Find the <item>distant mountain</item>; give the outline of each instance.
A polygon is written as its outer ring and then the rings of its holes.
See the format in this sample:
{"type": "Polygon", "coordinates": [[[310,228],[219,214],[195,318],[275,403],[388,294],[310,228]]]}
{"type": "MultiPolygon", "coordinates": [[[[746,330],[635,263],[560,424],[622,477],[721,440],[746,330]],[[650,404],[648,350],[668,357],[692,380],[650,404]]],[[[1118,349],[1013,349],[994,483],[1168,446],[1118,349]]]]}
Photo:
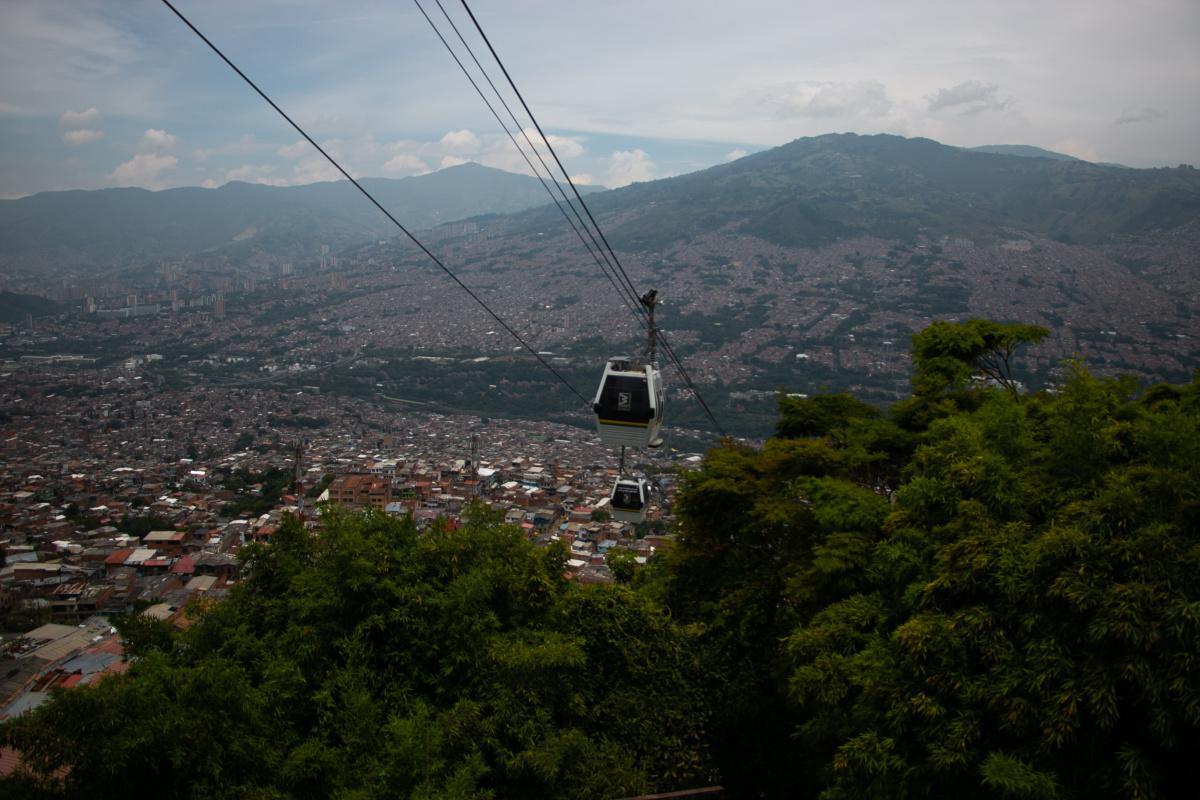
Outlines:
{"type": "Polygon", "coordinates": [[[1057,160],[1076,161],[1081,160],[1072,156],[1029,145],[985,145],[971,148],[962,148],[972,152],[986,153],[1034,158],[1044,158],[1057,160]]]}
{"type": "MultiPolygon", "coordinates": [[[[1065,242],[1097,243],[1118,235],[1174,228],[1200,216],[1200,171],[1188,168],[1132,169],[1097,165],[1078,160],[1024,157],[966,150],[925,139],[883,135],[833,134],[803,139],[695,173],[632,186],[599,195],[588,204],[609,218],[606,233],[628,249],[653,249],[711,231],[743,233],[785,246],[813,246],[863,236],[911,241],[917,234],[994,236],[1005,230],[1023,231],[1065,242]]],[[[549,224],[548,210],[519,215],[525,227],[549,224]]]]}
{"type": "MultiPolygon", "coordinates": [[[[396,234],[396,229],[345,180],[294,187],[279,187],[233,182],[216,189],[180,188],[154,192],[135,188],[43,193],[16,200],[0,201],[0,264],[29,263],[72,267],[121,263],[139,259],[173,258],[227,249],[234,253],[260,247],[280,256],[313,252],[322,243],[338,248],[396,234]]],[[[537,179],[469,163],[422,176],[399,179],[368,178],[360,182],[409,229],[419,229],[478,215],[516,212],[550,201],[537,179]]],[[[588,191],[599,191],[599,187],[580,187],[588,191]]]]}

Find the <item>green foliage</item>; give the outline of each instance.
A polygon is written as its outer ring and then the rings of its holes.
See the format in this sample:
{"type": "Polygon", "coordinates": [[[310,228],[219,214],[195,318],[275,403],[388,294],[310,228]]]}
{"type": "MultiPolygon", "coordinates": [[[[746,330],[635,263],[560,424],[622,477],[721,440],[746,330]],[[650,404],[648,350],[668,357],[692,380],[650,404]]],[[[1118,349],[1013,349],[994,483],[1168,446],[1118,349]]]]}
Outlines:
{"type": "Polygon", "coordinates": [[[629,583],[633,579],[636,568],[636,556],[632,551],[625,549],[613,548],[606,554],[605,561],[615,580],[619,583],[629,583]]]}
{"type": "Polygon", "coordinates": [[[621,587],[582,588],[564,579],[560,553],[536,549],[488,510],[476,507],[464,529],[417,534],[411,522],[375,515],[359,516],[328,508],[322,533],[315,537],[289,518],[269,545],[249,545],[242,554],[246,576],[225,601],[193,609],[195,624],[181,632],[140,616],[117,621],[133,661],[127,674],[58,694],[38,710],[0,725],[0,741],[21,750],[47,796],[378,797],[613,797],[706,784],[714,776],[704,745],[708,707],[692,636],[649,600],[621,587]]]}
{"type": "Polygon", "coordinates": [[[1018,385],[1013,375],[1012,355],[1020,345],[1042,341],[1050,333],[1047,329],[1035,325],[995,323],[989,320],[972,319],[959,323],[936,321],[913,337],[913,358],[916,369],[913,380],[916,395],[928,395],[965,388],[974,375],[982,375],[1014,393],[1018,385]]]}
{"type": "Polygon", "coordinates": [[[174,530],[174,525],[170,520],[151,514],[150,515],[140,516],[123,515],[121,519],[116,526],[121,532],[140,538],[155,530],[174,530]]]}
{"type": "MultiPolygon", "coordinates": [[[[239,470],[225,477],[223,483],[226,488],[242,493],[234,502],[222,506],[221,513],[226,516],[236,516],[243,513],[258,515],[266,512],[277,506],[281,497],[290,487],[294,477],[292,470],[277,466],[261,473],[252,473],[245,470],[239,470]],[[249,490],[255,485],[262,486],[256,493],[249,490]]],[[[238,439],[251,436],[248,432],[244,432],[238,439]]]]}
{"type": "Polygon", "coordinates": [[[335,473],[329,472],[324,474],[319,481],[306,491],[305,498],[317,498],[324,492],[336,477],[335,473]]]}
{"type": "Polygon", "coordinates": [[[148,656],[156,652],[168,652],[173,645],[173,627],[170,623],[137,613],[116,615],[111,620],[121,634],[126,656],[132,659],[148,656]]]}
{"type": "MultiPolygon", "coordinates": [[[[703,470],[687,477],[680,500],[682,537],[659,580],[669,602],[702,628],[713,659],[758,685],[758,698],[773,704],[788,702],[792,742],[772,734],[772,759],[750,777],[727,769],[728,760],[750,757],[740,747],[757,734],[736,695],[717,709],[715,752],[730,785],[739,791],[818,795],[828,798],[924,796],[1089,797],[1172,797],[1191,791],[1190,755],[1200,740],[1200,616],[1200,550],[1193,536],[1200,518],[1200,412],[1196,385],[1155,388],[1138,397],[1132,381],[1095,377],[1076,364],[1059,393],[1028,396],[966,383],[985,350],[1035,339],[1038,331],[967,323],[955,327],[943,323],[919,334],[919,388],[947,402],[920,418],[904,403],[884,417],[815,411],[854,408],[844,397],[785,403],[779,431],[810,438],[768,441],[761,451],[725,447],[711,453],[703,470]],[[867,466],[892,463],[895,492],[867,466]]],[[[761,709],[754,722],[771,722],[772,711],[761,709]]]]}
{"type": "Polygon", "coordinates": [[[837,429],[844,428],[851,419],[868,419],[880,416],[878,409],[860,401],[848,394],[832,394],[809,397],[795,397],[780,393],[778,400],[780,418],[776,426],[776,436],[780,438],[791,438],[824,436],[837,429]]]}
{"type": "Polygon", "coordinates": [[[328,509],[319,537],[288,521],[270,543],[243,550],[244,579],[226,601],[195,609],[196,623],[181,633],[138,616],[117,622],[135,659],[127,675],[57,695],[34,713],[0,724],[0,742],[20,749],[34,771],[0,781],[0,791],[28,797],[155,795],[295,797],[612,797],[722,783],[732,797],[1169,798],[1194,794],[1194,756],[1200,741],[1200,381],[1139,391],[1132,381],[1094,376],[1077,363],[1056,393],[1025,394],[968,381],[982,359],[1037,338],[1037,330],[972,322],[919,333],[921,380],[914,398],[882,412],[845,395],[781,400],[780,435],[757,449],[729,442],[711,451],[700,469],[681,474],[675,540],[635,573],[628,550],[608,554],[615,585],[581,587],[564,578],[564,548],[538,549],[484,508],[474,508],[464,529],[417,534],[411,522],[328,509]]]}
{"type": "Polygon", "coordinates": [[[1021,760],[999,753],[990,753],[984,761],[981,768],[984,785],[997,788],[1003,797],[1024,798],[1031,800],[1054,800],[1060,796],[1056,782],[1051,776],[1037,771],[1021,760]]]}
{"type": "MultiPolygon", "coordinates": [[[[0,630],[22,632],[30,630],[50,622],[52,614],[49,605],[43,601],[33,600],[19,601],[13,600],[6,604],[0,605],[0,630]]],[[[0,555],[0,562],[4,557],[0,555]]]]}

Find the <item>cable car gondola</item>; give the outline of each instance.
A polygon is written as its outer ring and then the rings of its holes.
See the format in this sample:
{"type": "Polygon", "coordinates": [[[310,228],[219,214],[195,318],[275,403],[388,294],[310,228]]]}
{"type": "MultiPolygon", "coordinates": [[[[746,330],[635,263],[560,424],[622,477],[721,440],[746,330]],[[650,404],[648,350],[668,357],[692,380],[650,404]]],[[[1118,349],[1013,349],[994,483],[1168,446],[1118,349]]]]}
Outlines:
{"type": "Polygon", "coordinates": [[[664,395],[661,373],[653,364],[637,363],[625,358],[612,358],[607,364],[594,400],[593,409],[597,417],[597,429],[602,442],[609,446],[658,447],[662,441],[659,435],[663,417],[664,395]]]}
{"type": "Polygon", "coordinates": [[[617,521],[633,523],[645,521],[648,493],[648,487],[646,481],[642,479],[619,477],[614,485],[610,500],[612,508],[612,517],[617,521]]]}

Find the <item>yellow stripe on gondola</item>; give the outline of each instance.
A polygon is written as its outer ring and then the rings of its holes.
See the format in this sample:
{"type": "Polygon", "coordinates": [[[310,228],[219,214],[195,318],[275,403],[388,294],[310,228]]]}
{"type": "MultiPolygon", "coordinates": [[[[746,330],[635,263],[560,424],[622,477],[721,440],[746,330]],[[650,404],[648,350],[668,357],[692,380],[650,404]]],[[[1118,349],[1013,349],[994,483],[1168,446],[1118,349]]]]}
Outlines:
{"type": "Polygon", "coordinates": [[[600,419],[598,421],[602,424],[616,425],[632,427],[640,427],[645,428],[649,427],[649,422],[634,422],[600,419]]]}

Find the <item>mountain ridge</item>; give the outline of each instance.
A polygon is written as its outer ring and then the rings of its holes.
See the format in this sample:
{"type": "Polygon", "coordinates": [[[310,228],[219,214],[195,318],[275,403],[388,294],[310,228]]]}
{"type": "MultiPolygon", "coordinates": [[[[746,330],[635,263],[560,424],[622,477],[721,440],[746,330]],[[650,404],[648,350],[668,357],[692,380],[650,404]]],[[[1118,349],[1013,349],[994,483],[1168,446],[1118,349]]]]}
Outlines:
{"type": "MultiPolygon", "coordinates": [[[[788,246],[816,246],[861,235],[910,240],[919,233],[977,235],[1004,228],[1027,231],[1061,241],[1095,243],[1113,235],[1174,228],[1200,216],[1200,172],[1184,167],[1138,170],[1086,162],[970,151],[925,139],[889,135],[828,134],[801,139],[697,172],[612,190],[596,198],[592,208],[617,218],[607,232],[636,249],[651,249],[701,232],[724,228],[788,246]]],[[[536,218],[537,212],[524,212],[517,217],[536,218]]]]}
{"type": "Polygon", "coordinates": [[[1029,145],[996,144],[962,148],[971,152],[985,153],[1035,158],[1046,158],[1056,160],[1077,161],[1084,160],[1070,155],[1029,145]]]}
{"type": "MultiPolygon", "coordinates": [[[[282,249],[281,256],[313,251],[321,243],[337,248],[396,234],[393,225],[359,195],[349,181],[331,181],[284,188],[232,180],[218,188],[183,187],[154,191],[132,187],[46,192],[0,203],[0,260],[11,262],[21,257],[47,261],[59,259],[73,265],[108,264],[131,258],[178,258],[217,250],[250,240],[246,247],[265,241],[282,249]]],[[[469,162],[425,175],[398,179],[364,178],[359,182],[410,229],[421,229],[482,214],[509,213],[547,202],[544,191],[537,179],[469,162]]],[[[602,191],[598,188],[581,187],[581,191],[602,191]]]]}

